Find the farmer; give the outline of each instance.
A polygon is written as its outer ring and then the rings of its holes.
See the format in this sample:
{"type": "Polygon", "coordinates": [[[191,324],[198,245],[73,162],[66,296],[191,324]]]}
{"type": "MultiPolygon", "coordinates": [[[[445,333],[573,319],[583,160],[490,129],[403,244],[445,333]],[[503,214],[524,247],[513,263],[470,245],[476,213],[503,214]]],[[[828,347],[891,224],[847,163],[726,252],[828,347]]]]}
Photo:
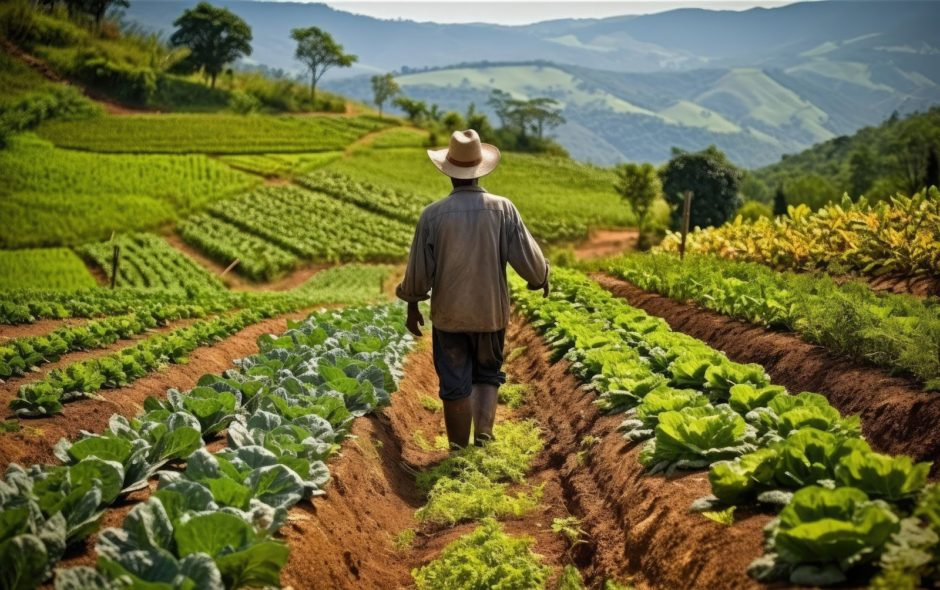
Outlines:
{"type": "Polygon", "coordinates": [[[496,169],[501,154],[495,146],[482,143],[476,130],[454,131],[447,149],[428,150],[431,161],[443,173],[451,178],[453,189],[449,196],[426,207],[418,222],[405,275],[396,292],[398,297],[408,303],[407,329],[420,338],[424,320],[417,303],[430,297],[434,364],[440,382],[439,395],[443,401],[445,424],[451,449],[468,446],[472,422],[474,427],[474,442],[479,446],[492,439],[498,389],[506,380],[502,370],[505,330],[509,321],[509,299],[506,275],[507,262],[528,284],[528,289],[549,293],[549,268],[539,247],[527,229],[514,205],[505,198],[487,193],[479,184],[479,179],[496,169]]]}

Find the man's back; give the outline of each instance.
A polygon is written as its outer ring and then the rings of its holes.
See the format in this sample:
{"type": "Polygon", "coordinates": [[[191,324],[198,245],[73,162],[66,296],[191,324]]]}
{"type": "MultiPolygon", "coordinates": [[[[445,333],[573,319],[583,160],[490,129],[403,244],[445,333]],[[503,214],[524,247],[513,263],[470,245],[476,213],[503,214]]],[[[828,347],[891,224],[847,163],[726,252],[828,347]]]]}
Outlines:
{"type": "Polygon", "coordinates": [[[490,332],[506,328],[509,317],[509,299],[504,268],[508,262],[530,283],[540,286],[547,277],[548,269],[540,250],[523,223],[514,205],[505,198],[490,194],[478,186],[457,187],[449,196],[427,207],[419,220],[407,273],[398,294],[407,300],[431,290],[432,323],[439,329],[456,332],[490,332]]]}

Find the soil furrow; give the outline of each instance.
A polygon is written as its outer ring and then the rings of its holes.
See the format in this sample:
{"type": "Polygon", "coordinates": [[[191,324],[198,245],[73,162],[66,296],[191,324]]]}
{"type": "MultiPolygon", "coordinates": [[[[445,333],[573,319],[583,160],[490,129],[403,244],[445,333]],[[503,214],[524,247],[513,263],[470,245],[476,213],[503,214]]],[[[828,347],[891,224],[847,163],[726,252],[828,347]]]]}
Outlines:
{"type": "Polygon", "coordinates": [[[36,463],[53,463],[57,461],[52,453],[53,446],[62,437],[75,438],[81,430],[99,432],[105,429],[112,414],[116,413],[126,416],[134,416],[142,411],[142,403],[150,395],[162,398],[169,387],[185,390],[194,387],[201,376],[208,373],[220,373],[232,367],[232,361],[257,352],[256,338],[262,334],[285,332],[287,319],[301,319],[309,316],[311,309],[283,315],[254,324],[217,343],[196,349],[189,357],[188,363],[168,365],[122,388],[102,391],[96,397],[75,401],[65,405],[62,413],[50,417],[22,420],[20,431],[0,435],[0,468],[5,469],[8,464],[14,462],[24,465],[36,463]]]}
{"type": "Polygon", "coordinates": [[[0,385],[0,415],[6,418],[15,417],[7,407],[10,401],[16,397],[17,392],[22,385],[44,378],[53,370],[62,368],[74,363],[104,356],[133,345],[139,341],[154,335],[190,325],[197,319],[187,319],[170,323],[164,326],[147,330],[142,333],[133,335],[129,338],[119,340],[105,347],[74,351],[63,355],[56,361],[40,365],[21,376],[12,376],[0,385]]]}
{"type": "Polygon", "coordinates": [[[41,319],[32,323],[28,323],[11,325],[5,324],[0,326],[0,344],[11,339],[30,336],[42,336],[48,334],[61,327],[66,326],[76,326],[81,325],[89,321],[89,319],[83,318],[70,318],[66,319],[41,319]]]}
{"type": "Polygon", "coordinates": [[[593,404],[594,395],[583,393],[576,378],[567,371],[568,362],[549,363],[549,351],[534,330],[517,320],[511,328],[509,336],[512,346],[526,346],[521,368],[531,384],[531,403],[524,407],[543,425],[550,451],[561,465],[560,474],[569,507],[590,534],[593,555],[583,571],[592,587],[611,575],[620,580],[631,580],[636,588],[681,588],[734,589],[762,587],[745,574],[748,562],[761,555],[762,527],[771,519],[769,515],[744,512],[736,513],[736,523],[729,528],[687,511],[694,500],[711,492],[705,471],[686,472],[672,478],[645,476],[637,457],[641,446],[627,443],[616,430],[622,418],[601,415],[593,404]]]}
{"type": "Polygon", "coordinates": [[[724,352],[735,362],[762,364],[777,384],[784,385],[792,392],[813,391],[825,395],[833,406],[848,415],[861,415],[863,436],[878,450],[891,454],[907,454],[917,459],[935,461],[932,474],[935,478],[940,472],[940,413],[940,394],[922,391],[913,381],[888,375],[878,368],[866,366],[807,342],[795,334],[775,331],[727,317],[699,307],[647,292],[626,281],[600,273],[591,275],[599,284],[632,305],[666,320],[673,329],[693,336],[724,352]]]}

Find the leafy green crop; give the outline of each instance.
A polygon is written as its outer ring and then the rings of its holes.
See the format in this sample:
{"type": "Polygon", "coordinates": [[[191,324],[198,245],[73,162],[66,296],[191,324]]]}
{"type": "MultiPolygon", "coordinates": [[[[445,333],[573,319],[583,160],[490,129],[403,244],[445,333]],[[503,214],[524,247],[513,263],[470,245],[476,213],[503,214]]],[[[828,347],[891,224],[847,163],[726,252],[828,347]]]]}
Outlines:
{"type": "Polygon", "coordinates": [[[115,414],[103,434],[84,433],[77,441],[60,440],[54,450],[63,465],[10,466],[0,486],[0,570],[5,587],[33,587],[48,578],[67,545],[81,541],[98,528],[104,508],[123,495],[147,486],[151,477],[159,476],[159,490],[128,514],[121,528],[106,529],[99,536],[97,569],[82,567],[58,572],[56,587],[91,589],[120,587],[119,579],[127,577],[138,586],[204,588],[278,586],[280,569],[287,560],[287,546],[270,538],[286,520],[286,510],[304,498],[321,494],[330,476],[325,462],[346,435],[353,415],[366,412],[363,399],[332,390],[321,374],[342,366],[356,382],[369,382],[376,405],[386,402],[401,375],[401,366],[412,339],[405,333],[400,305],[321,312],[305,322],[293,323],[284,336],[259,338],[260,353],[237,362],[239,369],[202,377],[195,389],[182,393],[171,389],[165,401],[148,398],[142,415],[130,420],[115,414]],[[203,437],[211,438],[228,425],[228,448],[211,454],[203,446],[203,437]],[[160,469],[185,461],[185,469],[160,469]]]}
{"type": "Polygon", "coordinates": [[[412,571],[412,575],[419,590],[437,590],[443,588],[450,590],[488,590],[492,588],[507,590],[534,590],[544,587],[550,570],[539,562],[539,557],[531,551],[532,538],[508,536],[494,519],[486,519],[473,532],[449,544],[434,561],[412,571]]]}
{"type": "Polygon", "coordinates": [[[753,502],[784,507],[779,520],[768,530],[766,555],[751,566],[751,574],[765,580],[787,579],[794,584],[824,585],[871,573],[878,564],[885,568],[879,588],[888,588],[894,582],[910,585],[935,576],[940,557],[935,514],[927,480],[931,464],[875,453],[861,437],[859,417],[843,417],[824,396],[807,391],[794,395],[773,384],[760,366],[736,364],[703,343],[684,334],[672,332],[664,322],[626,304],[580,273],[558,269],[553,272],[553,294],[547,299],[526,290],[519,279],[512,280],[513,297],[553,350],[552,359],[568,361],[570,370],[586,382],[582,389],[595,392],[601,409],[628,413],[621,427],[630,441],[648,440],[639,458],[651,471],[710,466],[708,474],[714,496],[698,500],[692,509],[727,515],[736,505],[753,502]]]}
{"type": "Polygon", "coordinates": [[[605,265],[610,272],[643,288],[680,301],[691,300],[708,309],[756,324],[786,329],[799,333],[803,338],[866,363],[874,363],[892,371],[900,370],[909,373],[931,388],[940,377],[940,308],[918,297],[875,292],[866,285],[855,281],[838,284],[829,277],[776,271],[760,264],[734,261],[712,256],[688,256],[682,261],[672,255],[630,254],[613,260],[605,265]]]}

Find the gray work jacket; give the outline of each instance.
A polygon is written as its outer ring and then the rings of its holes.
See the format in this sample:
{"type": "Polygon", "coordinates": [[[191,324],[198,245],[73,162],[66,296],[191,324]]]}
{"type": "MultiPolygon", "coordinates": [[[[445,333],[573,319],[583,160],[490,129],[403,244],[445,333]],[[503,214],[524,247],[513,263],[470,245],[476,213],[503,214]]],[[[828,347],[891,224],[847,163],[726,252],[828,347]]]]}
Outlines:
{"type": "Polygon", "coordinates": [[[409,303],[431,299],[431,320],[436,328],[448,332],[492,332],[505,329],[509,321],[509,297],[506,276],[507,263],[533,288],[540,288],[547,283],[549,268],[540,248],[524,224],[516,208],[508,199],[487,193],[482,187],[458,187],[447,197],[428,206],[422,213],[418,222],[404,279],[396,290],[397,297],[409,303]]]}

